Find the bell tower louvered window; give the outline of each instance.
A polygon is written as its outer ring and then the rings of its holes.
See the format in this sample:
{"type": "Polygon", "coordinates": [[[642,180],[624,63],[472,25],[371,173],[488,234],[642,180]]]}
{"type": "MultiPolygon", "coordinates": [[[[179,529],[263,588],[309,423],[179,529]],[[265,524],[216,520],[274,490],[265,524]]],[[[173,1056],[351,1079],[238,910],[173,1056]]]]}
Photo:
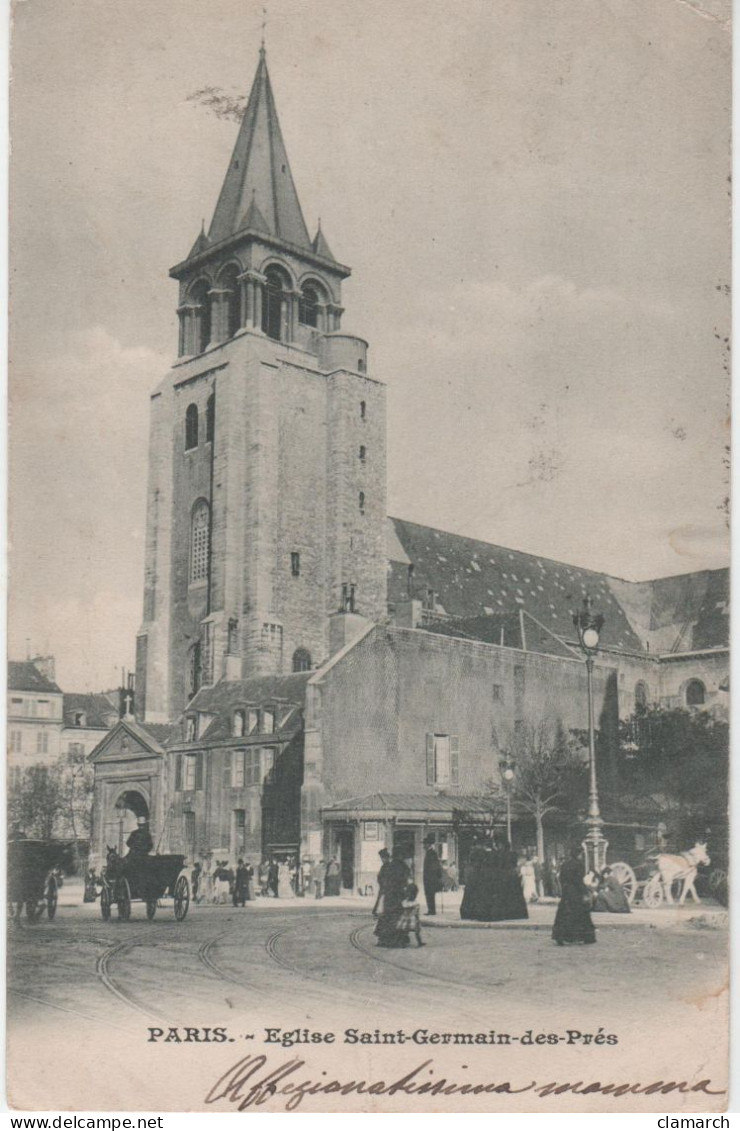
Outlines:
{"type": "Polygon", "coordinates": [[[207,580],[208,568],[210,508],[205,500],[199,500],[193,510],[191,524],[190,580],[193,583],[207,580]]]}

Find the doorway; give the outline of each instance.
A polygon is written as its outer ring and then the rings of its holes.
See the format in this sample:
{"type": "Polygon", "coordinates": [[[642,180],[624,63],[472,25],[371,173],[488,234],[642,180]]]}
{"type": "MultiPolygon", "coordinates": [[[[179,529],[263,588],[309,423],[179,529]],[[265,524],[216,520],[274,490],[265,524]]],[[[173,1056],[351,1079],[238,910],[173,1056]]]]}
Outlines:
{"type": "Polygon", "coordinates": [[[349,828],[337,830],[336,838],[340,867],[342,887],[351,891],[354,887],[354,865],[355,843],[354,829],[349,828]]]}

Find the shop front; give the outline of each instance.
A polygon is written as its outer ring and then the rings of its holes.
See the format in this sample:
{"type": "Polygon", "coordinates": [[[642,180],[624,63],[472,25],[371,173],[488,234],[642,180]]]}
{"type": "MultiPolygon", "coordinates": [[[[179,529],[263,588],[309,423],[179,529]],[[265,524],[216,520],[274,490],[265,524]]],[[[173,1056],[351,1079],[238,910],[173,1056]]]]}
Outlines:
{"type": "Polygon", "coordinates": [[[339,802],[322,809],[324,859],[336,856],[340,864],[343,888],[364,895],[376,894],[380,850],[399,851],[409,867],[414,881],[421,887],[425,847],[430,837],[444,868],[453,876],[461,878],[474,843],[494,832],[505,831],[505,818],[490,800],[471,796],[382,794],[376,793],[339,802]]]}

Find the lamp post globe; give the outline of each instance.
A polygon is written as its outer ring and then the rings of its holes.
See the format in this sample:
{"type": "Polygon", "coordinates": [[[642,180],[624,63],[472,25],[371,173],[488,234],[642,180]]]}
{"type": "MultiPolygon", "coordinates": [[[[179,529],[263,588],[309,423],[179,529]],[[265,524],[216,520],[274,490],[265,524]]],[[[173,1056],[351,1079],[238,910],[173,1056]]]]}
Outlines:
{"type": "Polygon", "coordinates": [[[587,871],[601,872],[606,864],[607,842],[602,832],[603,820],[600,813],[597,782],[595,746],[593,687],[593,674],[595,654],[599,647],[601,631],[604,623],[604,615],[592,613],[591,600],[587,595],[584,600],[582,609],[573,614],[573,622],[577,633],[579,645],[584,655],[587,674],[589,761],[589,805],[584,849],[587,871]]]}

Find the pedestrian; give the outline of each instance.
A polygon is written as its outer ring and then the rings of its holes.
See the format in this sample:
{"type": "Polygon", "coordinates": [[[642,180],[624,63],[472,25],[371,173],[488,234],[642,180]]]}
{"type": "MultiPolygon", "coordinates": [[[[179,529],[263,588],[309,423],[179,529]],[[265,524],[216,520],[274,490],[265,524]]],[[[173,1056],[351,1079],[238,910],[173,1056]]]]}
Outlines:
{"type": "Polygon", "coordinates": [[[332,856],[326,868],[324,892],[325,896],[340,896],[340,891],[341,873],[340,866],[335,856],[332,856]]]}
{"type": "Polygon", "coordinates": [[[191,877],[191,885],[193,902],[197,904],[202,868],[201,862],[196,861],[192,870],[191,877]]]}
{"type": "Polygon", "coordinates": [[[312,867],[311,860],[306,856],[301,863],[301,877],[302,893],[304,897],[310,895],[311,885],[312,867]]]}
{"type": "Polygon", "coordinates": [[[459,888],[458,871],[456,863],[452,861],[446,866],[447,883],[444,890],[448,890],[455,893],[459,888]]]}
{"type": "Polygon", "coordinates": [[[428,915],[436,915],[436,894],[443,888],[443,870],[435,848],[435,840],[434,836],[428,836],[425,842],[427,846],[423,867],[423,883],[428,915]]]}
{"type": "Polygon", "coordinates": [[[584,880],[584,876],[580,846],[575,842],[571,847],[569,855],[560,868],[560,883],[562,894],[553,927],[552,938],[560,947],[566,943],[577,943],[592,944],[596,942],[595,932],[590,913],[592,895],[584,880]]]}
{"type": "Polygon", "coordinates": [[[268,865],[267,876],[267,888],[268,894],[272,893],[273,898],[278,898],[278,888],[279,874],[278,865],[274,858],[270,857],[268,865]]]}
{"type": "Polygon", "coordinates": [[[269,893],[269,866],[267,861],[263,857],[258,866],[257,879],[260,896],[267,897],[269,893]]]}
{"type": "Polygon", "coordinates": [[[519,866],[519,871],[524,899],[526,903],[536,902],[538,897],[536,882],[536,873],[534,860],[528,853],[519,866]]]}
{"type": "Polygon", "coordinates": [[[323,888],[325,873],[324,861],[320,859],[314,863],[312,870],[312,880],[314,888],[314,895],[317,900],[323,898],[323,888]]]}
{"type": "Polygon", "coordinates": [[[414,934],[417,942],[417,948],[425,945],[421,938],[420,910],[418,900],[418,886],[411,882],[405,891],[399,923],[399,930],[414,934]]]}
{"type": "Polygon", "coordinates": [[[602,872],[593,908],[594,912],[631,913],[630,904],[622,885],[613,873],[611,868],[607,866],[602,872]]]}
{"type": "Polygon", "coordinates": [[[291,871],[290,866],[287,860],[282,860],[278,866],[278,879],[277,894],[280,899],[291,899],[294,895],[291,883],[291,871]]]}
{"type": "Polygon", "coordinates": [[[497,872],[495,882],[496,891],[495,912],[495,921],[503,921],[528,919],[527,904],[524,897],[518,866],[518,858],[507,839],[501,839],[497,849],[497,872]]]}
{"type": "Polygon", "coordinates": [[[410,872],[400,849],[395,849],[391,858],[385,849],[380,852],[382,864],[378,877],[379,894],[373,912],[377,919],[375,934],[378,940],[378,946],[386,948],[403,948],[409,945],[407,920],[403,917],[403,901],[410,882],[410,872]]]}
{"type": "Polygon", "coordinates": [[[243,908],[248,897],[248,874],[243,858],[239,858],[234,876],[232,901],[234,907],[241,906],[243,908]]]}

